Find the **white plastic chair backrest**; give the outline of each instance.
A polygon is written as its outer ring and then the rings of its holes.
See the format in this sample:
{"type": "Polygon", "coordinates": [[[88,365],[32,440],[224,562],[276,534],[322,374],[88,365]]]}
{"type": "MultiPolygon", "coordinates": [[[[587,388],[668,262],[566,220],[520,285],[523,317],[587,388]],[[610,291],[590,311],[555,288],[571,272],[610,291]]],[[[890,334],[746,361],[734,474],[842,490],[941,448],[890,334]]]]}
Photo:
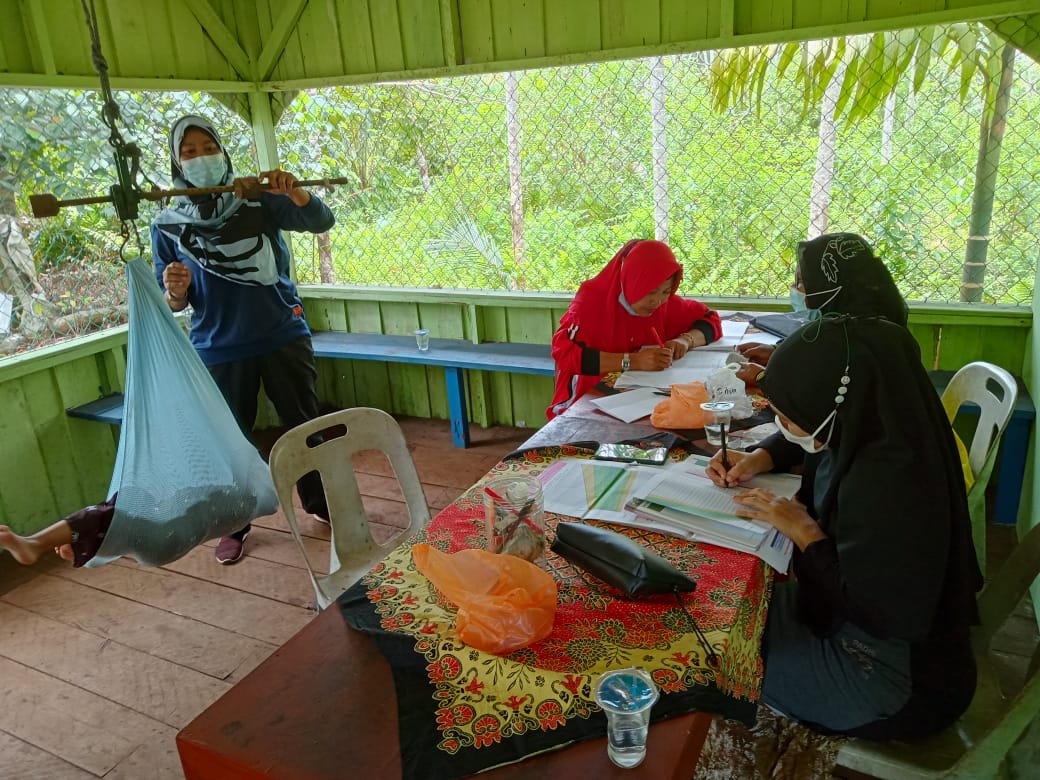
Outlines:
{"type": "Polygon", "coordinates": [[[381,545],[373,539],[353,466],[353,454],[366,450],[378,450],[386,455],[397,477],[409,514],[409,526],[402,534],[412,535],[429,523],[430,515],[420,480],[403,434],[396,420],[384,411],[371,408],[352,408],[325,415],[297,426],[281,436],[272,449],[269,463],[277,494],[291,531],[302,553],[316,593],[319,608],[325,608],[387,554],[398,542],[400,535],[381,545]],[[316,574],[308,555],[296,520],[292,489],[298,479],[312,470],[320,473],[329,509],[332,538],[329,575],[316,574]],[[307,441],[312,435],[337,426],[345,426],[345,433],[338,435],[334,429],[322,443],[312,446],[307,441]]]}
{"type": "Polygon", "coordinates": [[[968,446],[969,462],[974,477],[979,477],[991,452],[999,440],[1013,411],[1017,398],[1017,384],[1012,375],[1004,369],[986,362],[976,361],[963,366],[952,378],[942,395],[942,401],[949,420],[952,424],[961,406],[966,403],[975,403],[980,409],[979,421],[971,442],[968,446]]]}

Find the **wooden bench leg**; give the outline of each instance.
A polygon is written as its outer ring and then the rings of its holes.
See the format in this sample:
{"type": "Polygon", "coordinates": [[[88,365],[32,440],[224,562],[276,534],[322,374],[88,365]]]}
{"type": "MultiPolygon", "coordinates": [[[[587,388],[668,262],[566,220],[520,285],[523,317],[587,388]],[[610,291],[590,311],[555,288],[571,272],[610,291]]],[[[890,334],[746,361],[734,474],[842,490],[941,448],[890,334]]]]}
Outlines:
{"type": "Polygon", "coordinates": [[[445,373],[453,442],[454,446],[464,448],[469,446],[470,442],[468,423],[468,413],[463,373],[463,368],[445,367],[445,373]]]}
{"type": "Polygon", "coordinates": [[[1022,492],[1031,425],[1029,421],[1022,420],[1016,421],[1013,417],[1004,431],[1001,443],[1001,462],[997,480],[997,485],[994,509],[994,521],[1000,524],[1015,525],[1017,521],[1019,504],[1022,492]]]}

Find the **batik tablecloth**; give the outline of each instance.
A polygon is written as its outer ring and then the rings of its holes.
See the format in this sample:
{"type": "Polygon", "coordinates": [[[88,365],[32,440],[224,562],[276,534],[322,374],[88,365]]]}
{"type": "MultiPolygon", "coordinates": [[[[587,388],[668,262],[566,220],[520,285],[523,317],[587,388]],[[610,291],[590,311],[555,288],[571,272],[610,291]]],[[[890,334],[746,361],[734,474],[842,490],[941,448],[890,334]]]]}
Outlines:
{"type": "MultiPolygon", "coordinates": [[[[701,709],[751,723],[763,676],[759,649],[772,582],[769,568],[754,556],[630,528],[607,525],[654,550],[698,582],[697,590],[682,599],[719,656],[718,666],[712,667],[673,594],[631,601],[549,551],[546,565],[558,583],[559,602],[552,633],[543,640],[505,656],[496,656],[459,643],[454,633],[454,609],[415,568],[410,546],[422,540],[445,552],[485,546],[482,486],[487,479],[508,474],[537,475],[556,459],[586,452],[565,446],[527,451],[502,463],[433,519],[425,531],[399,547],[339,599],[348,624],[371,634],[393,669],[399,707],[400,737],[405,777],[457,777],[605,733],[605,719],[592,699],[591,682],[604,671],[633,665],[649,670],[663,694],[653,710],[653,720],[701,709]]],[[[558,517],[547,512],[547,531],[551,542],[558,517]]]]}

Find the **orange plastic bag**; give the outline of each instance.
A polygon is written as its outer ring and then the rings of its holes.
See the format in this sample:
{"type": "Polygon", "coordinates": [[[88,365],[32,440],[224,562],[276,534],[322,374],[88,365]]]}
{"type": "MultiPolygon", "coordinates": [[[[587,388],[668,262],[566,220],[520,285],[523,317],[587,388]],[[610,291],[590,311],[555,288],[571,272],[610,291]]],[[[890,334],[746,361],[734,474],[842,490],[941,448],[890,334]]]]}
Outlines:
{"type": "Polygon", "coordinates": [[[412,546],[413,559],[419,571],[427,577],[447,599],[457,606],[456,630],[460,640],[466,644],[490,653],[506,654],[543,638],[551,632],[557,604],[556,584],[551,575],[529,562],[515,556],[491,553],[485,550],[467,549],[448,555],[425,543],[412,546]]]}
{"type": "Polygon", "coordinates": [[[670,429],[696,429],[703,428],[705,421],[705,412],[700,408],[700,404],[710,400],[704,382],[696,381],[688,383],[671,385],[671,396],[656,405],[650,417],[651,423],[655,428],[670,429]]]}

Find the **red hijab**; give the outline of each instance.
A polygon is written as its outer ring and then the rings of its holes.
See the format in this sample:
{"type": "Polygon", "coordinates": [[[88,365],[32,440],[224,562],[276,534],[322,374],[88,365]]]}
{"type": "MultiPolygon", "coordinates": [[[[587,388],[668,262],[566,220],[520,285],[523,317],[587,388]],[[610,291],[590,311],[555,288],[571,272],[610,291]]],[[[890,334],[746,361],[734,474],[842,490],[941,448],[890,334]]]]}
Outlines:
{"type": "MultiPolygon", "coordinates": [[[[676,293],[684,271],[668,245],[660,241],[635,239],[626,243],[601,272],[581,285],[568,310],[561,319],[561,326],[553,340],[553,354],[557,364],[556,387],[548,417],[554,416],[553,408],[562,401],[579,397],[598,382],[601,376],[580,375],[581,346],[612,353],[636,352],[643,346],[656,344],[655,332],[665,341],[689,330],[695,322],[707,316],[710,310],[700,302],[679,297],[676,293]],[[630,313],[621,302],[622,296],[630,307],[670,279],[674,279],[670,296],[652,315],[644,317],[630,313]],[[579,374],[577,388],[571,381],[579,374]]],[[[716,338],[720,335],[716,324],[716,338]]]]}
{"type": "Polygon", "coordinates": [[[684,271],[667,244],[659,241],[637,239],[629,242],[621,249],[599,274],[581,285],[568,311],[561,320],[561,326],[580,325],[584,344],[592,348],[608,352],[636,351],[643,346],[655,343],[653,329],[666,341],[689,329],[707,310],[699,302],[682,299],[676,293],[684,271]],[[647,318],[632,314],[621,304],[621,294],[631,307],[670,278],[674,280],[668,300],[647,318]]]}

